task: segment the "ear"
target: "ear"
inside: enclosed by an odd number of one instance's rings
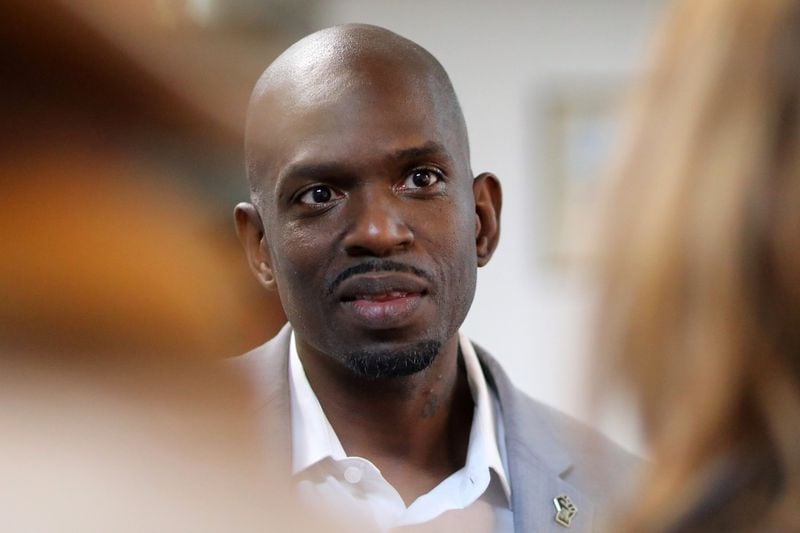
[[[479,267],[485,266],[491,258],[498,244],[500,232],[500,216],[502,205],[502,192],[499,180],[496,176],[490,173],[482,173],[473,180],[473,192],[475,201],[476,219],[476,252]]]
[[[267,247],[262,220],[257,210],[252,204],[244,202],[235,206],[234,217],[237,235],[244,249],[250,268],[262,286],[269,290],[275,290],[276,284],[272,266],[272,261]]]

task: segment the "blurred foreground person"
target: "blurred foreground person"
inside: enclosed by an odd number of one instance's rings
[[[3,76],[0,92],[0,266],[0,524],[2,531],[66,531],[85,532],[305,530],[306,521],[298,517],[266,449],[261,421],[251,414],[252,397],[244,377],[215,361],[241,334],[239,284],[226,254],[208,242],[208,209],[175,178],[175,168],[145,154],[143,139],[188,135],[192,123],[208,124],[188,108],[175,112],[182,97],[168,94],[139,66],[75,17],[62,4],[45,2],[2,4],[0,20]]]
[[[657,61],[643,89],[609,209],[612,235],[607,247],[600,333],[611,379],[621,376],[638,400],[653,458],[636,498],[629,502],[624,526],[613,531],[800,531],[800,4],[795,0],[687,0],[676,3],[661,41]]]
[[[8,531],[261,531],[265,525],[295,524],[265,451],[260,425],[248,414],[251,398],[244,379],[208,356],[232,331],[229,324],[215,320],[213,310],[232,303],[224,297],[228,267],[200,241],[193,241],[198,223],[185,196],[181,210],[173,205],[180,196],[164,187],[148,185],[149,177],[125,170],[120,160],[97,154],[41,150],[0,160],[4,181],[0,209],[0,234],[4,259],[0,266],[0,442],[0,521]]]

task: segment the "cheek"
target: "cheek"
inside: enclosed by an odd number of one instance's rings
[[[325,248],[314,233],[297,228],[290,225],[286,225],[277,240],[273,256],[276,260],[275,269],[275,275],[279,288],[285,294],[298,294],[313,288],[313,281],[322,261],[319,252]]]
[[[450,260],[454,260],[464,265],[465,259],[469,265],[473,262],[467,258],[476,256],[475,247],[475,215],[471,189],[450,200],[447,205],[438,211],[436,226],[442,249],[449,255]]]
[[[321,301],[318,295],[322,289],[320,271],[323,260],[319,255],[323,247],[309,232],[293,231],[291,227],[286,226],[278,239],[274,250],[275,266],[275,276],[279,297],[287,317],[294,327],[303,330],[320,327],[321,311],[314,303]]]
[[[475,273],[477,269],[477,260],[475,243],[474,222],[475,216],[468,201],[464,200],[461,203],[454,201],[438,210],[431,222],[427,227],[430,248],[429,252],[433,260],[438,266],[444,287],[447,287],[448,292],[455,293],[451,298],[460,293],[465,292],[474,283]]]
[[[319,242],[320,232],[311,231],[309,228],[293,223],[288,223],[283,225],[278,238],[278,244],[280,248],[279,256],[285,259],[281,262],[290,265],[295,265],[299,267],[309,262],[321,247],[321,243]]]

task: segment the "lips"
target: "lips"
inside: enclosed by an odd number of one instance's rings
[[[403,291],[396,291],[394,290],[387,293],[369,294],[370,293],[358,294],[351,297],[346,297],[341,301],[347,302],[360,300],[378,302],[385,302],[408,297],[419,295],[419,293],[411,293]]]
[[[352,318],[367,327],[377,329],[394,328],[401,327],[410,322],[429,292],[427,283],[413,275],[394,273],[371,273],[352,277],[341,283],[336,295],[344,309]]]

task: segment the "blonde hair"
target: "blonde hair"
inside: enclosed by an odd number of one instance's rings
[[[656,61],[633,101],[629,136],[617,168],[608,210],[609,233],[602,266],[603,282],[599,337],[607,378],[624,380],[638,400],[652,457],[639,496],[624,524],[631,531],[659,531],[673,527],[702,502],[707,480],[703,475],[726,452],[742,452],[765,467],[768,496],[757,500],[758,490],[744,487],[745,498],[759,508],[725,506],[718,512],[743,517],[754,527],[757,516],[768,516],[778,524],[798,523],[797,501],[800,479],[800,4],[795,0],[682,0],[675,4],[657,46]]]

